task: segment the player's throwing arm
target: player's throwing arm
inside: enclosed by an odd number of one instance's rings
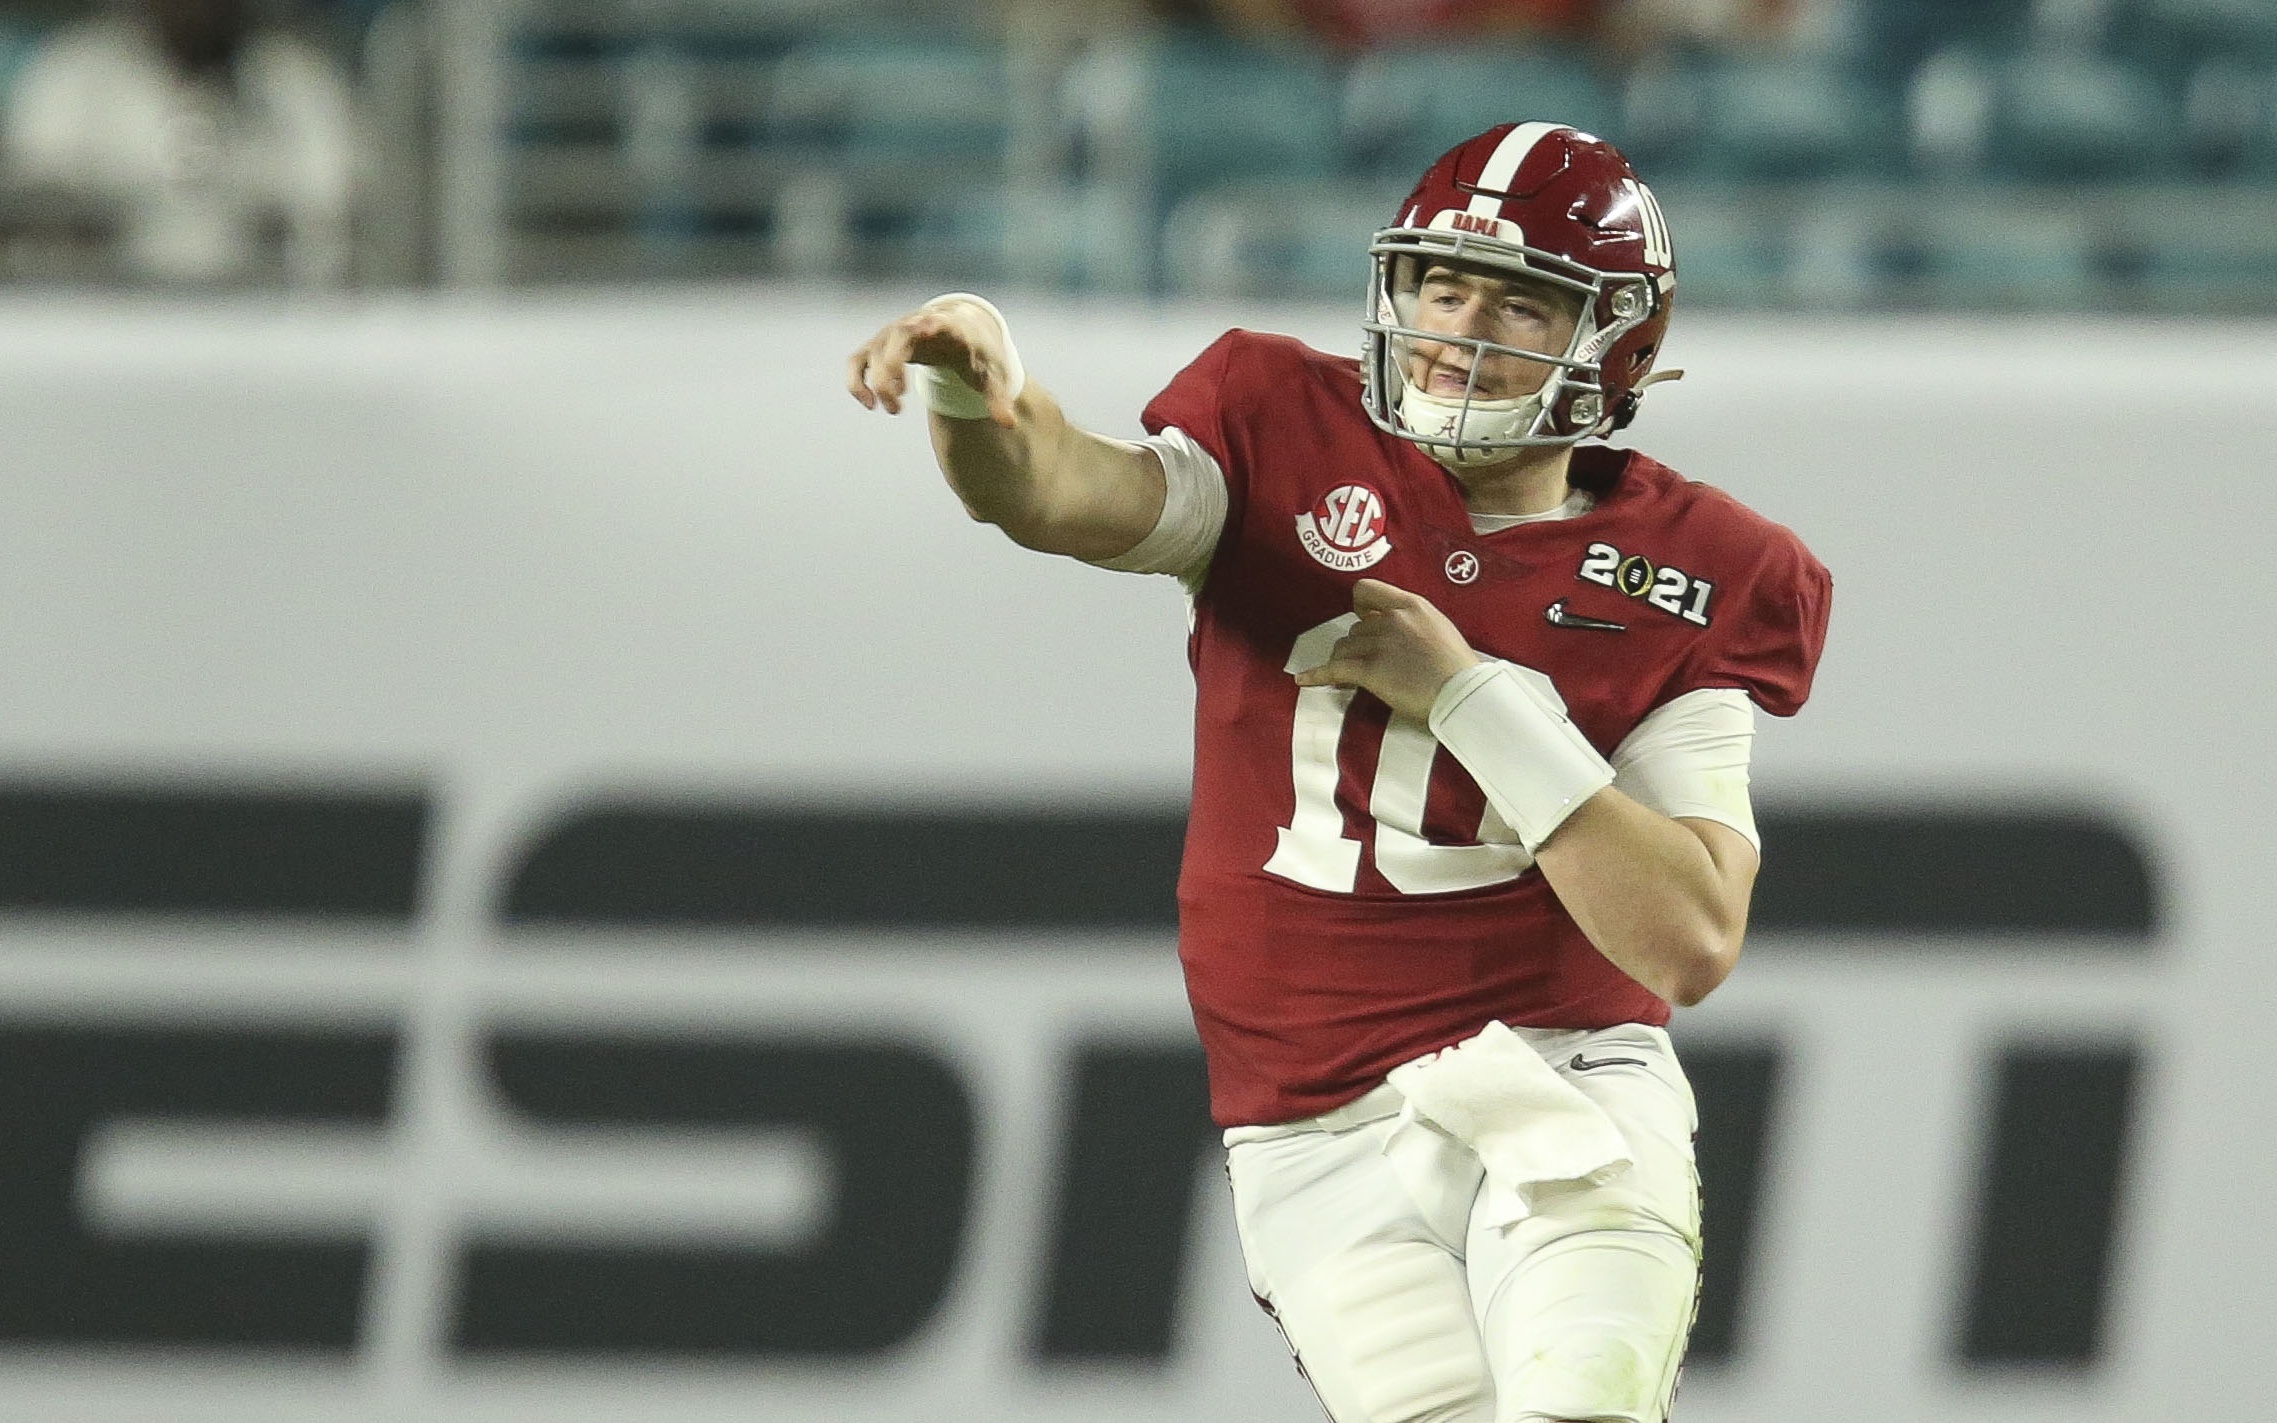
[[[1157,457],[1140,445],[1092,434],[1071,424],[1048,392],[1028,377],[1007,324],[994,305],[977,296],[957,293],[937,297],[885,326],[847,359],[847,391],[866,408],[899,415],[913,388],[929,410],[932,440],[939,466],[973,518],[997,525],[1024,547],[1091,560],[1110,559],[1135,547],[1155,526],[1163,507],[1164,477]]]

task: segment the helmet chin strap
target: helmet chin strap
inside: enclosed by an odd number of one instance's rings
[[[1402,376],[1398,415],[1403,426],[1421,438],[1416,441],[1435,462],[1451,469],[1474,467],[1504,462],[1518,452],[1510,445],[1481,449],[1474,441],[1514,441],[1530,435],[1543,410],[1543,390],[1519,397],[1488,400],[1444,400],[1419,388]],[[1447,437],[1442,443],[1433,436]]]

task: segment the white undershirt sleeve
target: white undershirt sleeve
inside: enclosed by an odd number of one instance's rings
[[[1172,574],[1192,593],[1205,578],[1228,511],[1228,493],[1224,473],[1212,455],[1174,425],[1138,443],[1156,452],[1165,474],[1166,492],[1163,510],[1154,529],[1135,547],[1114,558],[1093,560],[1096,566],[1117,571]]]
[[[1749,761],[1754,727],[1752,702],[1742,690],[1715,688],[1696,690],[1674,698],[1648,714],[1616,748],[1611,758],[1615,773],[1614,787],[1647,807],[1673,818],[1699,818],[1724,824],[1744,835],[1760,852],[1761,846],[1749,795]]]

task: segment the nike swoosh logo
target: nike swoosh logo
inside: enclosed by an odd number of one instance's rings
[[[1587,1071],[1615,1065],[1649,1066],[1642,1060],[1623,1057],[1613,1057],[1591,1060],[1578,1053],[1567,1063],[1568,1069],[1576,1071]]]
[[[1604,631],[1619,633],[1626,630],[1626,624],[1586,616],[1567,611],[1566,600],[1560,599],[1547,607],[1544,615],[1546,621],[1556,627]]]

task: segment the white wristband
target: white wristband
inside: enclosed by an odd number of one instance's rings
[[[913,363],[917,387],[929,410],[946,418],[962,420],[986,419],[989,414],[987,399],[951,368]],[[1025,387],[1025,371],[1005,319],[993,303],[975,294],[956,292],[941,295],[924,303],[922,309],[937,308],[951,302],[965,302],[978,306],[997,321],[1005,353],[1007,399],[1016,400]]]
[[[1566,716],[1564,704],[1549,679],[1537,670],[1488,659],[1454,676],[1441,690],[1427,718],[1433,735],[1463,765],[1531,855],[1584,800],[1613,782],[1613,769]]]

